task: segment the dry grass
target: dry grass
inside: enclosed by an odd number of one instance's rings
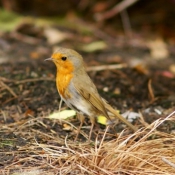
[[[13,157],[13,161],[9,163],[5,163],[4,167],[0,170],[1,174],[26,175],[37,175],[72,174],[86,175],[91,174],[95,175],[96,174],[101,175],[106,174],[111,175],[116,174],[125,175],[171,175],[175,174],[175,135],[156,131],[156,128],[161,124],[167,120],[174,120],[173,116],[175,112],[163,119],[157,120],[146,128],[141,129],[132,135],[124,135],[121,133],[116,139],[109,141],[105,141],[106,135],[106,131],[103,136],[104,139],[98,140],[98,136],[95,142],[89,143],[75,143],[66,138],[62,139],[53,135],[55,134],[45,132],[41,132],[31,127],[39,123],[39,119],[34,120],[26,123],[20,124],[19,122],[20,128],[12,124],[4,127],[2,131],[12,131],[17,135],[22,133],[23,139],[27,138],[28,142],[23,146],[17,146],[15,150],[0,153],[5,155],[10,158]],[[26,128],[32,128],[29,132]]]

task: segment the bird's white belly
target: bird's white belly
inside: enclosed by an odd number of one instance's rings
[[[90,107],[88,103],[80,97],[75,98],[75,97],[71,98],[68,100],[64,100],[66,99],[62,98],[68,106],[69,107],[73,109],[82,114],[86,114],[86,115],[90,116]]]

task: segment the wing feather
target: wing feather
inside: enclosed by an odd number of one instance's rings
[[[78,86],[76,83],[75,87],[78,93],[87,101],[89,101],[89,104],[90,102],[95,111],[96,110],[99,114],[101,114],[105,116],[109,119],[110,119],[109,115],[108,115],[105,107],[103,102],[96,89],[95,87],[95,90],[93,86],[93,88],[89,87],[87,90],[87,87],[83,87],[79,84]]]

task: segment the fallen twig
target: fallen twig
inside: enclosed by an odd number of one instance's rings
[[[43,81],[55,81],[55,79],[53,78],[44,77],[40,78],[36,78],[26,79],[13,82],[16,84],[21,84],[30,82]]]
[[[154,93],[152,87],[152,81],[153,80],[149,79],[148,84],[148,88],[149,94],[151,101],[151,102],[155,101],[155,98]]]
[[[164,157],[162,157],[162,160],[169,165],[174,168],[175,168],[175,164],[171,162]]]
[[[137,2],[139,0],[123,0],[123,1],[119,3],[110,10],[102,14],[95,14],[95,19],[98,21],[102,21],[104,20],[112,17],[119,13],[130,6]]]
[[[131,38],[132,34],[132,30],[131,23],[129,17],[129,16],[126,10],[123,10],[121,13],[121,18],[123,25],[124,31],[127,37],[130,38]]]
[[[21,80],[13,80],[2,77],[0,77],[0,82],[3,82],[1,81],[6,82],[12,82],[16,84],[21,84],[29,82],[44,81],[55,81],[55,79],[53,78],[46,77],[36,78],[32,78]]]
[[[103,65],[97,66],[87,67],[86,69],[88,72],[93,71],[97,71],[108,70],[115,69],[119,69],[127,67],[127,65],[125,64],[115,64],[111,65]]]
[[[4,83],[5,82],[0,81],[0,84],[6,89],[16,98],[17,96],[15,92],[8,86]]]
[[[31,45],[36,44],[37,44],[41,41],[40,40],[33,37],[32,37],[25,35],[22,34],[17,32],[11,32],[10,35],[11,37],[23,42],[29,44],[33,44]]]

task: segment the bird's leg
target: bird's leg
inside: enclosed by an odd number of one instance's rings
[[[89,137],[88,141],[90,141],[92,134],[93,129],[95,124],[95,117],[94,116],[90,116],[91,126],[90,130]]]
[[[79,135],[81,129],[84,122],[85,118],[82,114],[77,113],[77,118],[78,118],[80,122],[80,126],[78,128],[77,134],[74,140],[75,141],[76,141]]]

